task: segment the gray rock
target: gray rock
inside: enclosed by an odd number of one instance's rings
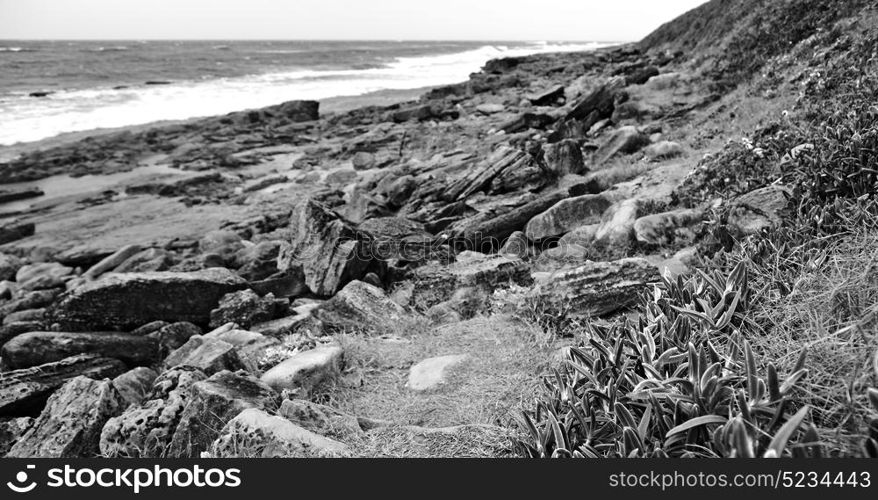
[[[122,411],[124,402],[109,380],[97,381],[84,377],[78,377],[68,382],[49,398],[47,406],[29,429],[13,446],[6,456],[14,458],[90,458],[97,455],[101,430],[108,419],[117,415]]]
[[[20,268],[16,274],[16,280],[17,285],[20,290],[41,290],[60,287],[63,287],[73,272],[72,268],[63,265],[55,262],[40,263],[25,265]]]
[[[411,367],[406,387],[413,391],[420,392],[427,391],[438,387],[446,382],[450,370],[467,359],[467,355],[449,355],[430,358],[421,361]]]
[[[673,158],[677,157],[682,155],[684,151],[681,145],[675,142],[669,141],[661,141],[647,146],[644,151],[646,155],[649,159],[654,161]]]
[[[157,340],[159,347],[161,357],[164,357],[183,346],[188,340],[194,336],[202,334],[202,330],[197,326],[188,322],[178,322],[170,324],[165,324],[155,331],[146,335]]]
[[[601,164],[607,161],[613,157],[620,154],[628,154],[636,152],[648,144],[650,139],[633,126],[624,126],[614,131],[610,136],[595,152],[593,157],[595,164]]]
[[[302,399],[288,399],[283,401],[278,411],[278,415],[310,431],[325,435],[340,435],[359,434],[365,427],[369,427],[374,421],[364,418],[361,426],[361,420],[356,417],[342,412],[334,408]]]
[[[300,265],[304,272],[305,282],[313,293],[324,296],[332,295],[352,280],[361,278],[371,259],[362,257],[361,246],[357,233],[354,229],[325,207],[312,200],[308,199],[297,205],[290,220],[290,224],[293,236],[289,242],[284,242],[278,261],[278,268],[283,271]]]
[[[92,280],[96,279],[102,275],[113,270],[135,255],[141,252],[142,248],[138,245],[127,245],[99,262],[90,268],[83,274],[83,279]]]
[[[225,295],[220,301],[216,309],[211,312],[210,328],[216,328],[230,322],[236,323],[245,330],[254,324],[269,321],[285,315],[289,312],[287,299],[276,299],[271,294],[261,297],[251,290],[242,290]]]
[[[98,379],[117,376],[125,371],[125,366],[121,361],[108,358],[101,358],[87,353],[56,362],[23,369],[4,372],[0,380],[0,416],[20,416],[32,414],[34,410],[39,410],[51,394],[58,388],[70,380],[80,376]]]
[[[148,458],[165,457],[168,447],[189,399],[189,390],[192,385],[207,378],[203,372],[191,367],[175,367],[161,374],[153,383],[151,392],[146,396],[146,402],[138,406],[129,406],[120,416],[109,419],[101,433],[99,447],[102,455],[112,458],[117,457],[139,457]]]
[[[333,297],[316,310],[315,315],[323,324],[325,328],[331,331],[339,331],[356,332],[361,331],[378,332],[400,322],[407,316],[405,309],[388,298],[382,289],[360,281],[352,281]]]
[[[270,348],[279,346],[281,343],[278,339],[255,332],[237,329],[227,329],[208,333],[204,336],[210,338],[215,338],[233,345],[242,361],[248,367],[248,371],[255,372],[259,370],[260,366],[260,361],[264,356],[266,351]]]
[[[516,231],[509,236],[500,249],[499,253],[505,255],[513,256],[522,259],[528,258],[531,254],[530,244],[525,234],[520,231]]]
[[[44,332],[30,332],[19,335],[9,341],[0,349],[3,365],[9,369],[19,369],[57,361],[80,354],[94,354],[104,357],[119,359],[130,366],[145,366],[155,362],[158,354],[158,343],[150,338],[115,332]]]
[[[262,375],[261,381],[279,392],[285,389],[302,389],[309,391],[324,383],[335,379],[340,373],[343,366],[344,350],[338,345],[333,344],[318,347],[314,349],[296,354],[272,368]]]
[[[124,273],[151,272],[156,272],[165,271],[171,268],[175,263],[174,259],[168,251],[156,248],[150,248],[137,253],[133,255],[124,261],[115,268],[113,272]]]
[[[10,254],[0,253],[0,281],[13,280],[20,268],[26,264],[18,257]]]
[[[787,207],[792,194],[790,190],[784,186],[778,185],[772,185],[752,191],[739,197],[732,201],[728,219],[729,226],[739,234],[744,235],[754,234],[762,230],[779,225],[782,221],[783,212]]]
[[[197,368],[210,375],[223,370],[233,371],[242,370],[247,368],[238,355],[234,345],[218,339],[199,335],[191,337],[184,345],[170,354],[163,363],[166,368],[172,368],[178,366],[188,366]]]
[[[589,262],[577,268],[556,272],[535,273],[534,278],[537,285],[532,293],[535,299],[542,301],[548,308],[566,311],[574,315],[602,316],[626,307],[635,302],[647,283],[659,281],[658,269],[642,258],[628,258],[610,262]]]
[[[654,214],[638,218],[634,225],[634,231],[636,240],[641,243],[655,245],[689,244],[694,242],[703,221],[703,212],[696,209],[679,209],[662,213]]]
[[[112,383],[124,402],[123,406],[128,407],[132,405],[139,405],[150,392],[154,382],[158,375],[154,370],[146,367],[137,367],[114,378]]]
[[[488,258],[472,262],[456,262],[447,266],[437,265],[422,266],[414,271],[411,279],[416,285],[412,291],[409,305],[419,310],[425,310],[435,305],[451,299],[457,290],[467,287],[475,287],[490,293],[496,289],[513,283],[524,286],[532,283],[529,266],[519,258],[506,255],[493,255]]]
[[[569,174],[582,174],[588,171],[585,165],[581,149],[577,141],[567,139],[553,144],[548,144],[544,146],[544,159],[549,170],[559,177]]]
[[[18,418],[6,419],[0,420],[0,457],[4,457],[23,434],[32,426],[34,419],[30,417],[20,417]]]
[[[278,405],[277,396],[271,388],[257,380],[238,373],[222,371],[203,381],[194,383],[189,389],[189,400],[181,416],[168,449],[168,456],[181,458],[190,457],[198,457],[202,451],[207,451],[212,443],[219,437],[220,430],[232,419],[243,411],[250,408],[263,409]]]
[[[210,449],[215,457],[226,458],[232,457],[249,458],[291,457],[302,458],[337,458],[350,456],[351,452],[346,445],[313,432],[297,425],[283,417],[271,415],[260,409],[251,408],[243,411],[228,422]]]
[[[628,199],[613,204],[604,214],[600,224],[595,231],[594,240],[596,244],[615,247],[617,249],[623,249],[628,246],[633,241],[634,231],[634,226],[637,219],[639,207],[639,202],[635,199]]]
[[[547,210],[531,219],[525,227],[525,233],[530,240],[535,241],[556,236],[560,236],[578,227],[599,222],[603,213],[612,203],[609,198],[601,194],[587,194],[581,196],[565,199],[557,203]]]
[[[173,322],[186,321],[199,325],[208,325],[211,312],[225,294],[244,288],[247,284],[244,280],[227,269],[215,268],[192,272],[165,272],[118,274],[114,273],[70,291],[63,296],[50,311],[51,320],[60,324],[62,328],[76,330],[133,329],[147,323],[158,320]]]

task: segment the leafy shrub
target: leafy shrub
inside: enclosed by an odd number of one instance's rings
[[[532,457],[734,457],[795,455],[806,456],[820,453],[814,429],[802,429],[809,407],[795,408],[794,392],[806,375],[804,350],[784,381],[771,362],[760,372],[750,346],[741,332],[748,330],[747,312],[750,296],[744,264],[725,277],[716,272],[678,281],[665,281],[650,294],[644,294],[640,322],[621,321],[605,328],[586,323],[583,344],[570,350],[568,364],[546,379],[548,394],[532,411],[524,412],[524,424],[530,439],[519,441],[520,453]]]

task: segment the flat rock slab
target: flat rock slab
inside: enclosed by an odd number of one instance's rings
[[[16,458],[91,458],[97,454],[101,430],[108,419],[121,413],[124,405],[123,399],[108,380],[97,381],[84,377],[77,377],[64,385],[50,397],[46,407],[27,432],[16,443],[6,456]]]
[[[12,369],[19,369],[58,361],[79,354],[94,354],[105,357],[118,359],[131,366],[146,366],[156,361],[158,350],[158,343],[156,339],[122,333],[111,332],[30,332],[16,336],[5,344],[0,351],[3,366]]]
[[[602,194],[587,194],[581,196],[565,199],[557,203],[542,213],[532,218],[525,227],[525,234],[530,240],[535,241],[562,235],[578,227],[600,222],[602,215],[612,204],[612,200]]]
[[[241,369],[246,369],[246,365],[242,362],[236,351],[236,347],[232,344],[216,338],[196,335],[192,337],[182,346],[173,352],[165,360],[163,365],[167,368],[172,368],[178,366],[188,366],[200,369],[209,375],[224,370],[235,371]]]
[[[233,457],[252,458],[286,457],[307,458],[336,458],[350,456],[350,451],[346,445],[306,429],[282,417],[271,415],[260,409],[246,409],[228,422],[211,448],[214,456],[225,458]]]
[[[309,391],[320,384],[336,377],[340,372],[342,367],[344,352],[340,345],[327,345],[297,354],[275,366],[262,375],[261,381],[278,391],[285,389],[293,389],[302,388]]]
[[[449,371],[455,366],[465,361],[468,355],[462,354],[460,355],[448,355],[425,359],[412,366],[409,373],[408,381],[406,385],[410,390],[420,392],[434,389],[445,383]]]
[[[162,272],[111,274],[66,293],[49,312],[51,320],[70,330],[130,330],[157,320],[172,322],[186,321],[199,325],[208,325],[211,311],[216,308],[221,298],[226,294],[246,287],[246,282],[242,278],[225,268],[211,268],[192,272]]]
[[[60,361],[3,373],[0,377],[0,416],[26,416],[38,411],[54,391],[68,381],[80,376],[98,379],[117,376],[125,371],[124,363],[115,359],[98,357],[90,354],[84,354],[64,359]]]

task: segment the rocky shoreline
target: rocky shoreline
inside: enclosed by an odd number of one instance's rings
[[[544,55],[492,61],[465,83],[430,90],[417,101],[321,115],[317,102],[299,101],[175,125],[103,135],[21,156],[0,166],[0,183],[27,182],[62,174],[78,177],[132,173],[116,184],[44,200],[5,218],[0,233],[0,362],[0,453],[13,457],[353,456],[356,444],[392,429],[415,443],[460,439],[503,442],[512,430],[475,421],[436,426],[350,414],[317,397],[322,387],[347,381],[352,362],[339,334],[406,342],[400,332],[411,328],[442,329],[487,316],[512,318],[509,308],[529,304],[575,317],[602,317],[625,312],[647,285],[688,271],[710,209],[732,207],[730,225],[740,237],[776,223],[789,193],[781,186],[766,187],[738,198],[688,206],[673,194],[703,157],[728,138],[719,125],[708,135],[697,130],[722,98],[686,66],[685,55],[630,45],[584,53]],[[411,395],[439,393],[458,367],[475,362],[467,352],[450,352],[403,366],[408,375],[399,390]],[[439,447],[424,454],[455,454]]]

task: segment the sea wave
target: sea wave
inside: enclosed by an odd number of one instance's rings
[[[67,132],[119,127],[160,121],[185,119],[267,106],[295,99],[323,99],[339,96],[355,96],[382,90],[405,90],[463,82],[492,58],[550,52],[591,50],[601,45],[594,43],[579,44],[542,42],[520,46],[487,45],[465,52],[414,57],[399,57],[383,66],[365,69],[317,70],[304,68],[238,77],[191,81],[178,81],[168,85],[59,91],[40,99],[19,96],[0,102],[0,145],[39,140]]]

